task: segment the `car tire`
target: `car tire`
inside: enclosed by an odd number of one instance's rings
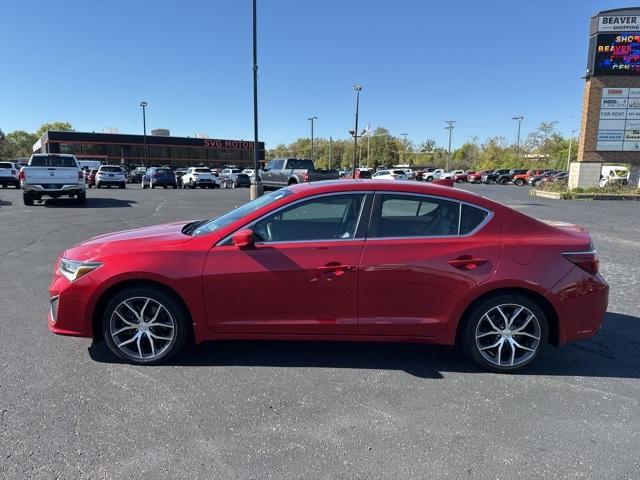
[[[525,368],[538,358],[548,340],[548,320],[543,310],[537,303],[526,296],[518,294],[503,294],[488,298],[480,303],[467,314],[462,324],[461,339],[463,348],[469,357],[484,369],[499,373],[514,372]]]
[[[152,183],[150,183],[150,187],[151,189],[155,189],[155,185]]]
[[[25,206],[33,206],[34,204],[34,198],[32,194],[25,192],[23,192],[23,201]]]
[[[102,188],[101,187],[101,184],[98,182],[95,183],[95,188],[98,189]]]
[[[86,192],[82,192],[76,195],[76,203],[80,205],[82,205],[86,204]]]
[[[108,348],[115,355],[128,363],[150,365],[161,363],[168,360],[184,348],[191,337],[192,332],[189,316],[182,304],[174,295],[160,288],[142,286],[128,288],[118,293],[110,299],[102,315],[102,333]]]
[[[509,182],[509,180],[505,178],[503,179],[501,179],[500,182],[501,185],[507,185]]]
[[[516,184],[514,185],[521,186],[525,184],[523,183],[525,183],[523,179],[517,179],[514,183]]]
[[[172,187],[173,189],[177,189],[177,185],[173,185]]]
[[[433,181],[433,177],[432,176],[428,176],[426,179],[426,182],[431,182]]]
[[[119,187],[121,189],[125,189],[126,187],[126,183],[122,183]]]

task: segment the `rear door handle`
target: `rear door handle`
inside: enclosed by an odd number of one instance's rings
[[[488,262],[488,259],[476,258],[470,255],[463,255],[449,261],[448,263],[452,266],[459,269],[470,270],[474,269]]]

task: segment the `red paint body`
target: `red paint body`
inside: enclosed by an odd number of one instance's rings
[[[92,337],[101,297],[124,282],[153,282],[171,289],[182,299],[192,318],[196,342],[227,338],[249,338],[375,340],[454,344],[459,323],[468,307],[481,296],[507,288],[528,292],[546,306],[555,345],[592,336],[598,331],[607,307],[608,286],[599,274],[592,275],[564,258],[562,252],[591,250],[591,238],[585,230],[573,225],[543,223],[488,199],[456,189],[419,182],[361,181],[341,181],[301,184],[290,188],[293,193],[213,233],[193,237],[180,233],[185,222],[131,230],[93,238],[64,252],[66,259],[100,261],[103,265],[72,283],[55,271],[49,295],[59,297],[57,322],[49,316],[49,329],[58,334]],[[313,195],[348,191],[417,193],[474,204],[491,212],[484,226],[469,236],[405,238],[375,238],[236,246],[217,244],[254,220],[279,207]]]

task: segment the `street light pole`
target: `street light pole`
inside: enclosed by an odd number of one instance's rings
[[[521,124],[524,118],[523,116],[515,116],[517,117],[512,117],[512,119],[518,121],[517,140],[516,156],[519,160],[520,146],[520,142]]]
[[[328,168],[331,169],[332,165],[332,138],[330,135],[329,142],[329,153]]]
[[[146,101],[141,101],[139,105],[142,107],[143,119],[143,158],[144,158],[143,162],[143,166],[148,166],[148,152],[146,142],[146,108],[148,104]]]
[[[252,200],[261,196],[263,192],[261,181],[259,174],[259,161],[258,138],[258,101],[257,97],[258,93],[257,84],[258,74],[257,51],[257,11],[256,0],[253,0],[252,10],[253,30],[253,106],[254,140],[253,150],[254,170],[254,181],[250,188],[250,199]]]
[[[450,166],[451,154],[452,132],[454,128],[454,125],[456,121],[452,120],[445,121],[448,125],[445,129],[449,130],[448,151],[446,166],[446,170],[448,173]]]
[[[311,122],[311,160],[315,162],[314,151],[314,120],[317,120],[318,117],[314,116],[307,119]]]
[[[570,138],[568,153],[567,160],[567,166],[566,171],[569,171],[571,157],[572,149],[572,143],[573,137],[576,131],[580,130],[579,129],[575,129],[571,131]]]
[[[355,128],[353,132],[354,139],[354,143],[352,173],[352,178],[356,178],[356,160],[357,148],[358,128],[359,106],[359,96],[362,89],[362,85],[358,84],[354,84],[354,89],[356,92],[356,100],[355,123]]]

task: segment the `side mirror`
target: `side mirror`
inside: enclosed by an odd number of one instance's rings
[[[253,231],[250,229],[242,229],[234,234],[232,237],[233,245],[240,249],[252,249],[255,245],[255,241]]]

